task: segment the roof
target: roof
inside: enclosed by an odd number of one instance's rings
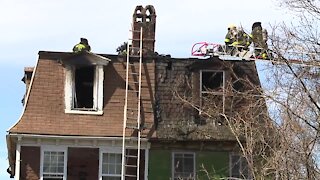
[[[105,136],[122,137],[123,119],[123,111],[125,92],[125,66],[126,56],[102,54],[96,55],[91,53],[77,54],[66,52],[58,52],[40,51],[37,65],[34,69],[35,73],[30,86],[30,92],[27,98],[21,119],[9,130],[9,133],[40,134],[51,135],[94,136]],[[231,67],[240,74],[244,74],[251,79],[251,81],[260,86],[260,84],[254,62],[234,61],[222,61],[217,57],[213,57],[208,59],[186,58],[173,58],[166,56],[154,56],[144,58],[142,86],[142,102],[144,115],[143,116],[150,129],[146,129],[142,136],[148,137],[169,138],[175,137],[169,134],[163,135],[171,128],[161,128],[158,123],[167,118],[160,113],[170,113],[168,107],[177,110],[176,114],[185,114],[185,109],[177,101],[173,102],[173,98],[172,91],[168,89],[175,85],[175,81],[181,74],[188,74],[188,72],[196,71],[203,68],[207,68],[219,66]],[[65,113],[65,101],[66,67],[70,63],[75,65],[92,64],[99,64],[104,65],[104,82],[103,115],[73,114]],[[221,139],[226,138],[226,132],[216,131],[215,139]],[[204,132],[212,130],[209,126],[198,129]],[[163,125],[170,125],[168,118]],[[159,137],[154,130],[158,126]],[[199,138],[206,139],[204,134]],[[173,63],[171,69],[167,67]],[[166,81],[162,78],[167,78],[170,76]],[[138,64],[138,58],[135,62]]]
[[[65,113],[64,91],[66,80],[66,76],[65,62],[74,61],[75,58],[90,56],[93,54],[77,55],[67,52],[49,52],[43,51],[39,53],[39,59],[37,65],[34,69],[35,73],[30,86],[30,92],[28,95],[23,113],[21,118],[9,131],[9,133],[43,134],[54,135],[67,135],[90,136],[122,136],[123,107],[124,103],[125,87],[125,68],[123,64],[127,58],[114,55],[97,55],[102,58],[93,61],[101,64],[104,60],[104,70],[105,74],[104,79],[105,87],[103,101],[104,99],[103,115],[69,114]],[[148,84],[154,84],[154,64],[151,59],[143,71],[148,71],[150,75],[148,81],[143,81],[144,105],[145,108],[152,108],[151,100],[153,97],[154,87]],[[145,118],[153,123],[153,113],[148,113]]]

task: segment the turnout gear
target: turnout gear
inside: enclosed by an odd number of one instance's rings
[[[81,38],[80,41],[80,43],[76,44],[73,48],[73,52],[76,53],[77,53],[84,51],[89,51],[90,53],[91,49],[91,48],[89,44],[88,45],[88,40],[85,38]]]
[[[267,42],[268,38],[268,35],[267,30],[262,28],[261,23],[262,22],[254,22],[252,26],[252,40],[254,45],[255,51],[255,55],[259,58],[266,59],[268,58],[267,54],[268,48]]]

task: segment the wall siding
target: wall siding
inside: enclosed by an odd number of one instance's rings
[[[229,168],[229,152],[212,152],[207,151],[203,152],[200,152],[196,153],[196,167],[197,179],[202,180],[206,180],[209,178],[208,177],[204,170],[205,170],[209,173],[208,174],[212,179],[222,177],[226,177],[228,176]]]
[[[151,180],[169,180],[171,177],[171,151],[167,150],[151,150],[149,153],[149,174],[148,179]]]

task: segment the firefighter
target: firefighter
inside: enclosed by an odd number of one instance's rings
[[[238,46],[238,48],[241,52],[242,49],[247,50],[248,50],[249,45],[252,43],[252,36],[251,34],[247,34],[241,27],[239,28],[238,29],[236,40],[237,41],[235,41],[231,44],[234,46]]]
[[[225,37],[225,42],[226,46],[230,46],[235,40],[236,39],[237,29],[235,25],[229,25],[228,27],[228,31]]]
[[[252,26],[252,39],[254,46],[255,50],[255,54],[257,58],[266,59],[268,58],[267,54],[268,48],[267,42],[268,36],[267,30],[262,28],[261,23],[262,22],[254,22]]]
[[[231,24],[230,26],[229,24],[227,31],[228,29],[224,42],[225,40],[226,49],[226,53],[231,54],[232,54],[233,49],[232,44],[236,41],[237,35],[237,27],[235,25]]]
[[[80,43],[76,44],[73,48],[73,52],[76,53],[83,52],[81,51],[86,51],[90,52],[91,50],[91,48],[89,44],[88,45],[88,40],[85,38],[80,38]]]

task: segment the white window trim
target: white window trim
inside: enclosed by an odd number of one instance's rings
[[[176,152],[172,152],[172,159],[171,157],[172,161],[171,166],[172,176],[171,174],[172,179],[176,178],[174,176],[174,168],[175,170],[174,165],[175,167],[174,160],[175,154],[192,154],[193,156],[193,160],[194,164],[193,165],[194,179],[196,178],[196,154],[193,152],[182,152],[178,151]]]
[[[225,88],[226,90],[225,83],[225,71],[223,70],[200,70],[200,77],[199,82],[200,80],[200,87],[199,85],[200,89],[199,88],[200,96],[200,107],[202,107],[202,94],[206,92],[207,91],[202,91],[202,73],[205,72],[222,72],[223,74],[223,91],[221,92],[211,92],[212,94],[217,95],[221,95],[223,99],[223,114],[225,111]],[[200,113],[201,115],[201,112]]]
[[[64,152],[64,169],[63,180],[67,180],[67,158],[68,156],[67,151],[67,147],[56,146],[52,145],[47,145],[45,146],[41,146],[41,150],[40,165],[40,180],[43,180],[43,169],[44,157],[44,153],[45,151],[56,152]]]
[[[113,153],[120,154],[122,158],[122,148],[120,147],[108,147],[106,148],[100,148],[99,157],[99,180],[102,180],[102,170],[103,154],[106,153]],[[120,172],[120,176],[121,178],[121,174]]]
[[[94,86],[93,93],[94,91],[93,98],[93,111],[84,111],[76,109],[72,109],[73,105],[73,98],[74,78],[74,69],[76,69],[72,66],[66,66],[66,70],[65,89],[65,113],[74,114],[83,114],[98,115],[102,115],[103,113],[103,90],[104,70],[104,66],[102,65],[96,65],[94,81]]]

